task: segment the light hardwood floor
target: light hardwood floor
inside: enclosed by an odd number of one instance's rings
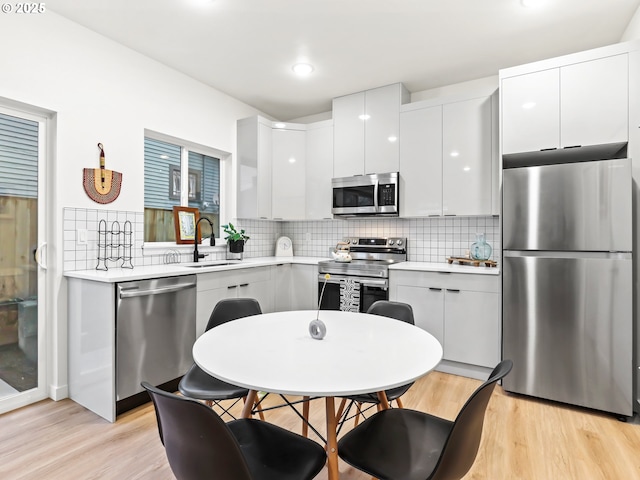
[[[479,454],[466,479],[579,480],[640,480],[640,425],[621,422],[609,415],[508,394],[498,386],[489,404]],[[8,480],[79,479],[146,479],[161,480],[173,478],[157,433],[155,416],[150,403],[119,417],[117,423],[111,424],[69,400],[54,402],[49,400],[0,416],[0,479]],[[403,398],[405,406],[453,419],[464,402],[480,382],[462,377],[433,372],[416,383]],[[267,412],[266,419],[300,433],[300,420],[286,408]],[[340,462],[341,480],[365,480],[371,478]],[[323,400],[315,400],[311,407],[311,421],[321,427],[324,423]],[[326,469],[316,478],[323,480],[327,478]]]

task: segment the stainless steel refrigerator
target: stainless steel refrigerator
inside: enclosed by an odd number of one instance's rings
[[[505,159],[503,174],[503,358],[513,359],[513,371],[503,382],[503,387],[509,391],[628,416],[633,414],[632,220],[632,180],[630,159],[605,160],[530,166],[521,162],[513,169]]]

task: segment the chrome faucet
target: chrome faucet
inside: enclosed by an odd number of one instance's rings
[[[215,240],[214,236],[213,225],[211,221],[206,217],[200,217],[196,223],[195,227],[196,235],[194,241],[194,246],[193,261],[197,263],[199,259],[203,258],[207,255],[198,253],[198,235],[197,235],[199,223],[203,220],[205,220],[209,223],[211,230],[210,245],[213,246],[215,245]]]

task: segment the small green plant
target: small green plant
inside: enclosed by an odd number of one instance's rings
[[[226,235],[225,240],[230,241],[240,241],[242,240],[247,241],[250,237],[246,235],[244,229],[237,231],[234,225],[230,222],[227,224],[222,226]]]

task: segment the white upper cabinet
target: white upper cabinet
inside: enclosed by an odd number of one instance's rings
[[[498,214],[498,201],[494,202],[498,195],[497,147],[494,134],[497,109],[494,105],[498,95],[494,95],[436,104],[430,102],[423,107],[418,104],[405,107],[401,113],[400,174],[401,216],[480,215]]]
[[[395,172],[399,171],[399,123],[400,107],[403,102],[402,93],[403,88],[400,83],[365,91],[365,133],[364,142],[365,146],[364,169],[363,173],[368,174]]]
[[[503,154],[533,151],[537,151],[550,148],[557,148],[560,142],[560,110],[559,69],[552,69],[525,75],[504,79],[502,85]]]
[[[492,119],[491,96],[443,105],[442,170],[443,196],[442,205],[443,215],[491,215],[492,205]]]
[[[409,101],[409,93],[402,84],[398,83],[333,99],[334,141],[334,177],[341,177],[371,173],[384,173],[399,171],[399,125],[400,105]]]
[[[271,219],[272,213],[272,145],[271,122],[261,117],[251,117],[237,121],[237,155],[238,159],[237,186],[237,218],[260,218]]]
[[[502,153],[507,154],[623,142],[628,141],[628,54],[620,54],[597,59],[581,61],[545,69],[539,63],[531,67],[540,71],[522,72],[514,76],[502,75],[501,89],[502,101]]]
[[[274,128],[272,132],[272,211],[273,219],[279,220],[296,219],[305,219],[305,190],[306,174],[305,170],[306,160],[306,133],[303,125],[303,130]]]
[[[427,108],[404,111],[400,113],[400,134],[402,138],[400,145],[400,215],[404,217],[442,215],[442,105]]]
[[[331,212],[332,198],[331,180],[333,176],[333,124],[330,120],[307,125],[306,160],[306,219],[311,220],[329,219],[333,216]]]
[[[364,92],[353,94],[333,99],[334,143],[334,177],[343,177],[364,174],[364,165],[365,145],[364,141],[365,121],[365,96]]]
[[[628,77],[628,56],[625,54],[577,64],[561,68],[560,77],[561,147],[567,147],[624,142],[628,141]]]

